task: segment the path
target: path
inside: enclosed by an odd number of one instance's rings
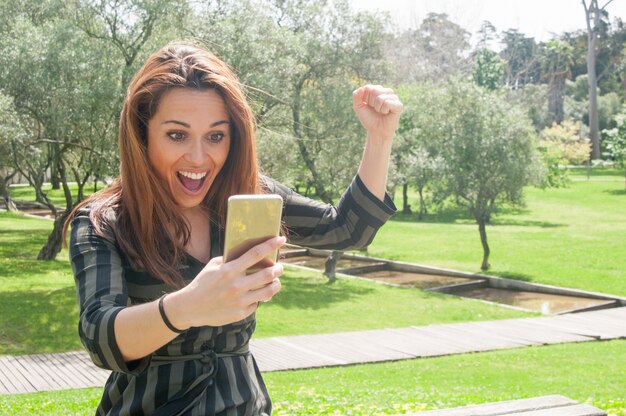
[[[368,363],[523,347],[527,346],[626,338],[626,307],[556,316],[491,321],[430,325],[426,326],[313,335],[290,336],[255,339],[251,340],[251,349],[260,367],[263,372]],[[56,354],[42,354],[23,356],[0,356],[0,394],[8,394],[103,386],[109,372],[94,367],[86,353],[81,351]]]

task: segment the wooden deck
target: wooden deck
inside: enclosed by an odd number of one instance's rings
[[[251,348],[260,368],[264,372],[369,363],[522,347],[527,346],[626,338],[626,307],[567,315],[480,322],[474,322],[315,335],[290,336],[255,339],[251,340]],[[42,354],[23,356],[0,356],[0,394],[10,394],[65,389],[103,386],[109,372],[95,367],[85,352],[77,351],[57,354]]]
[[[507,401],[440,410],[421,412],[404,415],[405,416],[606,416],[606,412],[592,406],[585,404],[581,404],[569,398],[558,395],[551,395],[526,399]]]

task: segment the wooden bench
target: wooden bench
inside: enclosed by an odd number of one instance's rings
[[[551,395],[525,399],[499,402],[468,406],[449,409],[429,411],[414,413],[405,416],[518,416],[607,416],[606,412],[586,404],[581,404],[569,398],[558,395]]]

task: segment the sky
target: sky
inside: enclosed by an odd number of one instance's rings
[[[495,26],[498,33],[513,28],[538,41],[547,41],[554,37],[551,35],[581,29],[586,29],[585,14],[581,0],[351,0],[353,7],[357,9],[376,10],[384,10],[389,12],[393,22],[402,28],[415,27],[431,12],[444,13],[448,14],[450,20],[458,24],[470,32],[474,36],[484,20],[488,20]],[[606,8],[611,18],[618,17],[626,21],[626,0],[613,0]],[[600,7],[606,4],[607,0],[599,0]]]

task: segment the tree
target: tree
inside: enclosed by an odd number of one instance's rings
[[[475,53],[475,64],[473,72],[473,79],[476,84],[491,90],[497,89],[502,83],[504,72],[504,62],[500,56],[497,53],[485,48],[486,49],[481,49]]]
[[[597,44],[603,16],[606,16],[605,8],[614,0],[608,0],[601,8],[597,0],[589,0],[589,5],[586,0],[581,0],[585,11],[585,18],[587,30],[588,47],[587,54],[587,69],[589,88],[589,118],[590,138],[592,145],[592,150],[591,159],[598,159],[600,156],[600,143],[598,109],[597,86],[598,80],[596,68]]]
[[[540,80],[540,70],[537,52],[537,45],[534,38],[525,36],[524,34],[515,29],[510,29],[502,33],[501,42],[505,46],[499,54],[505,62],[505,82],[508,87],[512,89],[520,88],[530,83],[538,83]]]
[[[427,81],[442,81],[459,74],[468,74],[471,70],[471,61],[468,56],[470,33],[460,26],[449,20],[447,14],[439,13],[429,13],[417,29],[405,31],[393,37],[386,42],[385,52],[388,58],[393,64],[394,77],[396,82],[402,84]]]
[[[497,38],[497,30],[495,26],[491,22],[487,21],[483,21],[480,28],[477,32],[478,40],[476,46],[476,50],[486,49],[490,49],[493,45]]]
[[[616,127],[612,129],[603,131],[605,138],[607,153],[615,162],[617,166],[624,170],[625,178],[625,190],[626,188],[626,113],[622,113],[615,116]]]
[[[274,110],[279,114],[288,114],[292,137],[297,148],[302,166],[307,170],[307,181],[321,200],[332,203],[333,197],[343,190],[354,174],[362,148],[362,133],[349,101],[353,90],[366,79],[375,80],[380,58],[381,23],[371,15],[353,12],[345,0],[328,3],[323,1],[305,2],[293,0],[273,1],[273,18],[281,34],[289,40],[284,46],[288,48],[288,68],[279,90],[271,93],[281,98],[281,105]],[[337,153],[345,156],[337,159]],[[286,105],[288,113],[283,112]]]
[[[83,30],[89,37],[100,40],[113,46],[122,59],[120,101],[123,97],[123,93],[136,69],[136,63],[144,50],[145,46],[156,37],[163,37],[167,40],[171,32],[181,27],[183,19],[187,12],[187,3],[182,0],[81,0],[76,10],[75,24]],[[158,26],[164,20],[168,20],[169,26]]]
[[[549,93],[549,113],[551,121],[557,123],[561,123],[564,118],[564,105],[565,81],[570,72],[570,66],[572,62],[572,47],[566,43],[554,40],[547,43],[542,49],[541,60],[543,77],[548,79]]]
[[[411,185],[417,190],[419,197],[419,204],[418,219],[422,220],[427,212],[427,203],[426,190],[429,190],[431,200],[435,200],[438,195],[438,185],[443,169],[443,160],[437,155],[437,151],[430,137],[432,126],[437,126],[440,121],[435,117],[432,108],[434,103],[432,97],[438,87],[432,83],[429,82],[404,86],[398,89],[398,93],[404,105],[404,110],[397,133],[392,154],[392,162],[393,166],[391,180],[394,184],[402,186],[403,213],[408,214],[412,212],[411,207],[408,203],[408,189]]]
[[[6,211],[13,211],[17,209],[11,199],[10,190],[8,184],[11,179],[16,175],[17,171],[13,163],[12,154],[12,142],[22,142],[24,133],[21,127],[21,123],[14,109],[12,99],[6,96],[0,92],[0,193],[3,198]]]
[[[47,242],[38,254],[38,259],[46,260],[55,258],[62,246],[62,225],[72,209],[84,196],[83,188],[90,177],[98,172],[105,173],[105,164],[115,159],[110,157],[113,141],[111,135],[115,121],[110,115],[118,93],[115,77],[119,67],[113,60],[101,59],[110,52],[101,46],[92,42],[67,19],[73,15],[74,10],[68,5],[43,19],[34,21],[23,17],[16,19],[2,40],[4,50],[11,51],[0,57],[1,71],[18,76],[2,76],[4,89],[12,98],[27,135],[21,142],[11,141],[11,152],[14,166],[35,189],[38,201],[45,203],[52,211],[55,221]],[[54,171],[62,186],[65,198],[65,205],[61,210],[48,198],[42,187],[46,170]],[[78,191],[74,196],[68,184],[74,180],[78,185]]]
[[[487,237],[487,226],[495,209],[503,203],[518,205],[523,202],[523,186],[529,183],[536,170],[537,157],[535,147],[535,135],[530,121],[521,109],[511,105],[503,92],[486,90],[472,84],[457,82],[442,90],[432,103],[432,107],[440,121],[430,132],[439,149],[439,154],[445,161],[445,178],[447,192],[462,206],[467,207],[478,225],[483,252],[482,270],[487,270],[490,266],[489,262],[490,250]]]

